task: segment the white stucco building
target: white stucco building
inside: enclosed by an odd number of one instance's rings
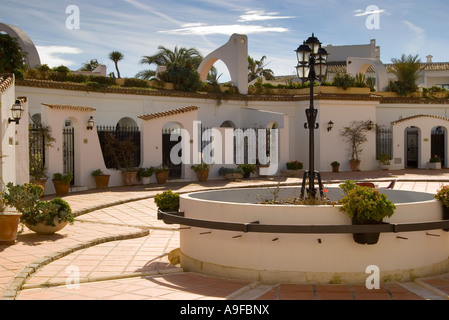
[[[172,90],[153,90],[110,87],[95,91],[84,85],[79,84],[27,79],[14,81],[13,76],[4,76],[0,82],[2,136],[1,151],[9,158],[1,165],[4,181],[26,182],[28,173],[28,154],[26,133],[29,119],[25,116],[19,125],[8,124],[9,111],[16,98],[20,98],[24,107],[34,120],[51,126],[56,143],[44,151],[48,175],[69,170],[74,174],[74,185],[85,188],[96,187],[90,172],[99,168],[111,175],[110,186],[123,185],[120,171],[107,165],[103,156],[98,129],[104,127],[138,127],[139,148],[137,167],[159,166],[165,163],[177,141],[168,142],[163,132],[181,130],[185,135],[181,145],[184,163],[173,165],[174,179],[197,180],[190,167],[205,146],[201,134],[205,128],[210,128],[224,140],[215,146],[214,155],[221,151],[221,159],[215,157],[210,179],[218,179],[218,169],[223,166],[236,166],[228,161],[237,159],[225,149],[230,128],[246,128],[267,130],[276,129],[278,134],[269,136],[277,142],[270,149],[271,163],[276,163],[273,174],[277,174],[284,169],[287,161],[298,160],[308,169],[308,131],[304,127],[306,120],[305,110],[309,107],[309,95],[307,90],[286,91],[269,94],[247,94],[247,68],[242,65],[247,56],[248,38],[242,35],[232,35],[228,43],[208,55],[198,71],[204,76],[216,60],[223,60],[232,72],[234,84],[240,88],[240,94],[185,93]],[[316,89],[315,104],[318,114],[316,122],[320,125],[315,134],[315,169],[322,171],[331,171],[330,163],[335,160],[341,163],[340,171],[349,171],[349,145],[343,141],[340,132],[354,121],[371,121],[390,132],[383,138],[373,130],[368,132],[361,156],[361,170],[377,170],[379,165],[376,159],[381,151],[392,155],[392,169],[402,169],[407,167],[426,168],[430,157],[436,153],[443,159],[443,166],[447,166],[448,153],[449,101],[447,94],[438,99],[404,98],[381,92],[371,92],[367,89],[347,91],[321,87]],[[387,66],[380,61],[380,49],[372,39],[370,44],[361,46],[325,47],[331,54],[329,72],[333,74],[342,69],[351,73],[368,72],[377,78],[377,87],[384,87],[389,78]],[[428,62],[423,75],[423,85],[429,86],[449,84],[448,64]],[[256,142],[250,139],[246,145],[235,145],[250,151]],[[73,128],[69,151],[65,128]],[[96,123],[91,131],[86,125],[91,117]],[[46,193],[54,192],[52,184],[47,183]],[[257,137],[257,148],[268,147],[260,142]],[[3,169],[5,165],[15,170]],[[327,128],[330,121],[334,128]]]

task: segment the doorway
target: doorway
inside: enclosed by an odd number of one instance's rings
[[[407,157],[406,162],[406,167],[409,168],[418,168],[419,158],[419,147],[418,143],[419,133],[418,129],[413,127],[411,127],[406,129],[406,153]]]

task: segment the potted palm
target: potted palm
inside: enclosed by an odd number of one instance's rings
[[[5,197],[7,204],[16,208],[21,214],[20,221],[31,230],[39,234],[52,234],[64,228],[69,223],[71,224],[75,221],[69,204],[61,198],[57,198],[47,201],[41,201],[39,200],[43,192],[43,190],[41,186],[31,184],[15,185],[9,183],[7,184],[8,192]]]
[[[158,184],[163,184],[167,182],[169,174],[169,168],[166,166],[162,165],[159,167],[154,169],[154,171],[156,178]]]
[[[53,176],[52,181],[54,185],[57,197],[58,196],[63,196],[68,194],[70,186],[70,183],[73,177],[72,173],[69,172],[65,174],[59,173],[54,173]]]
[[[238,168],[243,170],[243,178],[246,179],[250,178],[251,173],[255,173],[257,169],[257,166],[254,164],[242,164],[238,166]]]
[[[199,181],[202,182],[207,181],[209,174],[209,165],[205,163],[201,163],[201,164],[192,165],[191,168],[196,174]]]
[[[92,172],[92,176],[94,177],[96,183],[96,187],[99,189],[105,189],[107,188],[109,183],[110,175],[104,174],[102,170],[101,169],[97,169]]]
[[[137,172],[137,178],[142,181],[142,184],[146,185],[150,183],[151,176],[153,175],[154,169],[153,167],[148,167],[150,168],[139,168]]]
[[[384,218],[389,218],[394,214],[395,206],[388,198],[385,194],[381,193],[374,188],[359,186],[353,181],[347,180],[346,182],[340,185],[340,187],[346,195],[339,201],[342,205],[339,210],[346,213],[351,218],[352,224],[356,225],[375,224],[382,224]],[[379,237],[379,233],[354,233],[353,238],[356,243],[363,244],[377,244]]]

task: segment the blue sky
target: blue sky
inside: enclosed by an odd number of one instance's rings
[[[176,47],[196,47],[204,56],[227,42],[231,33],[242,33],[248,35],[249,55],[256,59],[266,56],[267,67],[272,69],[276,75],[292,75],[296,64],[295,49],[314,32],[323,45],[339,45],[368,44],[373,38],[381,48],[381,60],[386,63],[405,54],[418,54],[422,61],[426,61],[426,55],[431,54],[436,62],[449,61],[449,44],[447,32],[449,28],[449,2],[437,0],[422,1],[412,0],[387,1],[383,0],[362,1],[286,0],[277,1],[229,0],[224,1],[208,0],[110,0],[67,0],[0,0],[0,22],[15,25],[27,33],[38,48],[42,62],[52,66],[64,64],[73,70],[80,68],[84,62],[95,59],[108,66],[108,72],[115,71],[113,63],[107,57],[108,53],[115,50],[123,52],[126,58],[118,64],[123,77],[133,77],[136,73],[150,67],[138,63],[143,56],[156,54],[159,44],[171,49]],[[371,4],[379,8],[379,29],[368,29],[365,22],[369,16],[366,11]],[[65,12],[70,5],[78,7],[80,12],[79,29],[67,29],[66,21],[74,11]],[[218,71],[224,74],[220,80],[229,78],[223,63],[217,63]]]

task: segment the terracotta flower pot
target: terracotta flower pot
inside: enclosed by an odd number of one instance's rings
[[[202,182],[207,181],[209,174],[209,170],[198,170],[200,171],[196,171],[197,176],[199,181]]]
[[[45,223],[36,223],[36,225],[31,225],[27,223],[24,223],[27,228],[38,234],[44,235],[48,235],[53,234],[63,229],[68,223],[68,221],[63,221],[59,223],[59,222],[55,221],[55,226],[46,225]]]
[[[362,161],[358,160],[350,160],[350,164],[352,172],[353,171],[360,171],[360,162]]]
[[[56,180],[53,180],[53,182],[57,196],[63,196],[68,194],[70,186],[70,183],[68,182]]]
[[[43,195],[45,192],[45,190],[47,179],[30,179],[30,183],[33,184],[42,186],[44,190]]]
[[[137,181],[137,171],[123,171],[122,174],[124,185],[129,186],[135,185]]]
[[[164,172],[155,173],[157,182],[159,184],[163,184],[167,182],[169,174],[169,171],[162,171]]]
[[[20,213],[13,211],[9,211],[11,212],[0,213],[0,244],[14,244],[16,240],[18,231],[18,227],[21,215]]]
[[[96,184],[96,187],[99,189],[105,189],[107,188],[109,183],[110,175],[97,175],[99,176],[94,176]]]

